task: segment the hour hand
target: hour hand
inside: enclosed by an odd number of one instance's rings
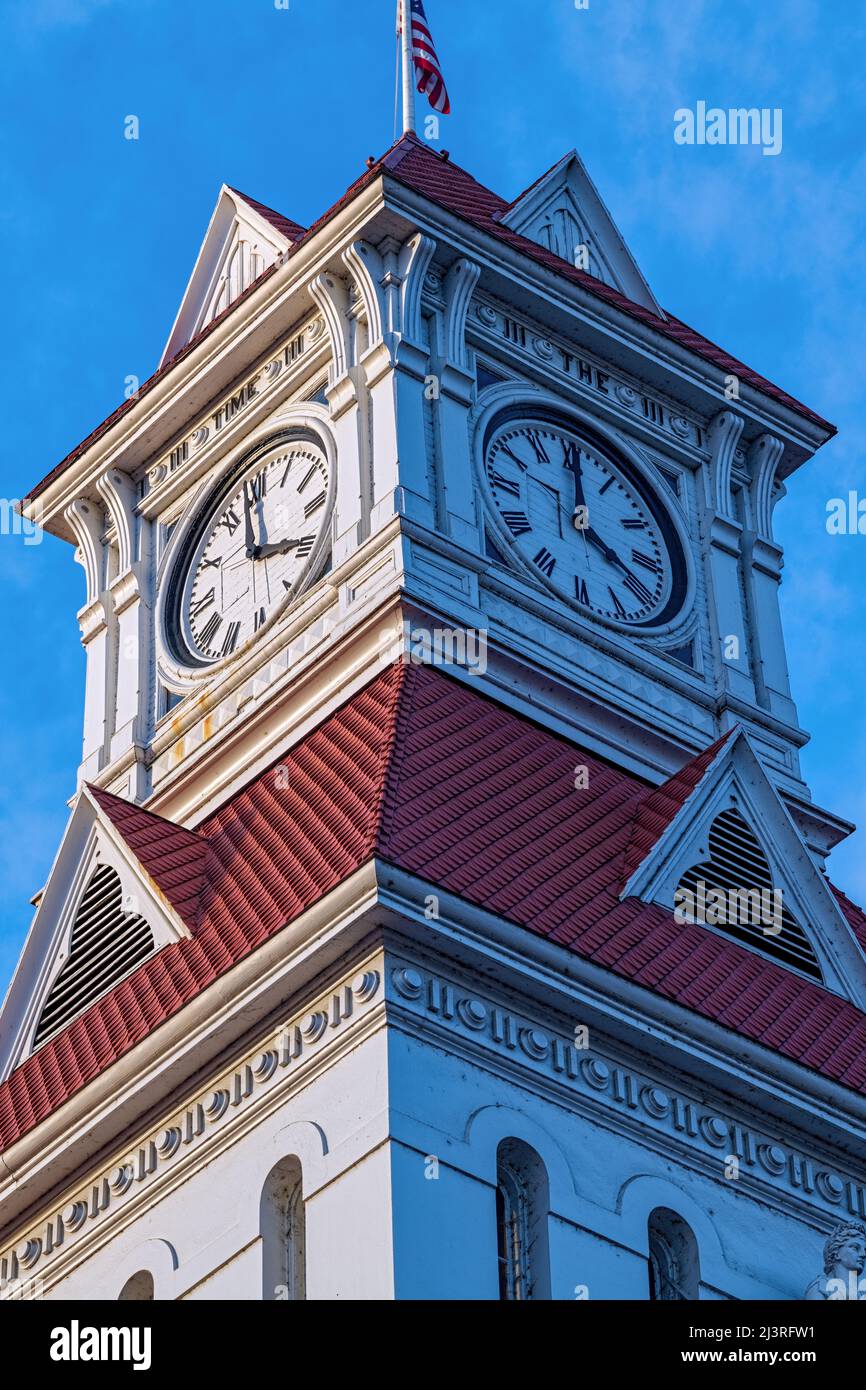
[[[255,558],[257,547],[254,533],[251,510],[251,501],[249,496],[247,483],[244,481],[243,491],[245,530],[246,558],[250,559]]]
[[[265,559],[275,555],[285,554],[298,547],[302,542],[298,539],[285,539],[281,541],[254,547],[252,558],[257,559]]]
[[[585,537],[595,548],[601,552],[605,559],[623,569],[627,568],[614,549],[606,543],[598,533],[591,527],[588,527],[583,529]]]

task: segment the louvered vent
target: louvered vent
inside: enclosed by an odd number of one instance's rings
[[[775,921],[761,920],[762,912],[767,919],[776,906],[772,892],[779,886],[774,884],[769,864],[754,833],[738,811],[730,809],[721,813],[712,824],[709,835],[710,861],[690,869],[682,878],[677,894],[689,891],[700,905],[699,883],[703,882],[706,890],[720,890],[725,893],[728,908],[723,920],[713,920],[709,908],[705,917],[698,912],[690,915],[768,956],[817,980],[822,980],[821,970],[808,938],[781,898],[780,931],[776,934],[765,931],[765,925],[776,926]],[[745,897],[756,892],[766,894],[762,899]]]
[[[151,930],[144,918],[126,913],[122,910],[122,888],[119,876],[112,867],[105,865],[97,869],[88,883],[77,912],[72,930],[69,956],[51,988],[36,1031],[34,1049],[42,1045],[128,974],[154,951],[155,944]]]

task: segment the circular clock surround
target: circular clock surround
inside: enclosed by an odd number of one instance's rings
[[[199,502],[172,547],[164,592],[161,628],[173,675],[200,674],[233,659],[264,631],[297,596],[324,556],[334,492],[331,454],[316,431],[302,426],[271,433],[243,454]]]
[[[684,611],[690,587],[690,570],[681,532],[663,498],[623,450],[590,425],[561,411],[528,399],[521,404],[488,410],[480,432],[482,488],[499,543],[533,575],[576,609],[620,630],[656,632],[673,628]]]

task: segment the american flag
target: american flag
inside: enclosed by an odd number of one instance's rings
[[[427,95],[433,109],[442,114],[449,114],[451,109],[449,100],[422,0],[408,0],[411,17],[412,55],[418,81],[417,90]],[[398,0],[398,34],[402,34],[402,1]]]

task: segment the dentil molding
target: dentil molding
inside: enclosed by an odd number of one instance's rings
[[[43,1275],[49,1263],[131,1201],[143,1188],[155,1185],[171,1169],[175,1169],[212,1142],[255,1107],[266,1104],[275,1091],[292,1088],[296,1070],[314,1054],[325,1049],[333,1038],[358,1022],[381,993],[381,972],[370,964],[332,990],[312,1008],[290,1019],[232,1068],[130,1149],[128,1153],[75,1191],[33,1229],[0,1254],[0,1288]]]

